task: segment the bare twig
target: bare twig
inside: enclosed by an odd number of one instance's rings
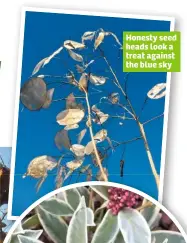
[[[144,142],[144,144],[146,151],[147,155],[151,168],[153,175],[154,175],[157,186],[158,189],[159,187],[159,185],[160,179],[155,166],[154,162],[149,146],[145,132],[144,128],[142,124],[139,120],[133,107],[126,93],[123,89],[120,83],[119,82],[117,77],[110,64],[105,56],[103,51],[100,48],[101,54],[102,56],[113,76],[119,88],[127,101],[128,104],[131,110],[133,117],[135,120],[138,126]]]
[[[64,98],[61,98],[53,100],[52,101],[52,102],[56,102],[63,101],[68,99],[68,97]],[[74,98],[78,99],[85,99],[85,97],[83,96],[78,96]]]
[[[165,115],[163,114],[165,113],[163,113],[159,115],[154,117],[149,120],[144,122],[144,123],[141,124],[143,125],[148,124],[148,123],[157,119]]]
[[[119,103],[116,104],[121,107],[129,113],[133,118],[134,120],[134,115],[131,113],[127,107]]]

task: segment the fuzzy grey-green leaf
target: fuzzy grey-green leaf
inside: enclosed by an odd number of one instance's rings
[[[97,185],[99,186],[91,186],[92,190],[93,190],[100,195],[103,199],[108,200],[109,199],[108,188],[107,186],[103,186]]]
[[[35,238],[28,237],[23,235],[19,235],[18,238],[20,243],[42,243],[42,241],[34,239]]]
[[[165,231],[161,230],[163,231],[158,231],[152,232],[151,237],[152,237],[152,241],[155,243],[161,243],[159,242],[163,243],[161,242],[168,243],[186,243],[185,239],[184,238],[181,233],[177,232],[169,231]]]
[[[69,216],[73,215],[73,211],[74,212],[70,205],[66,202],[62,200],[55,198],[51,198],[47,200],[46,200],[39,205],[48,212],[55,215],[62,216]]]
[[[92,209],[88,207],[86,208],[87,214],[87,226],[95,226],[94,219],[94,214]]]
[[[35,240],[37,240],[41,235],[43,231],[44,230],[24,230],[20,231],[20,226],[17,228],[19,228],[18,230],[16,229],[12,235],[11,240],[10,242],[13,243],[20,243],[20,239],[19,241],[18,236],[23,235],[27,237],[29,237]]]
[[[38,217],[38,216],[39,215],[35,214],[33,215],[24,221],[22,225],[24,229],[30,229],[34,228],[40,224]]]
[[[87,232],[87,211],[84,197],[82,197],[80,203],[72,218],[69,225],[67,234],[66,243],[74,243],[78,242],[83,243],[88,243]]]
[[[45,231],[48,235],[51,240],[55,243],[66,243],[67,227],[68,229],[67,225],[61,217],[53,214],[51,214],[42,208],[43,207],[38,206],[37,210],[40,222],[43,227]]]
[[[118,220],[117,216],[112,215],[111,211],[109,210],[108,210],[105,215],[102,221],[97,228],[95,232],[92,240],[91,243],[113,243],[113,242],[117,235],[119,231]]]
[[[117,236],[113,243],[126,243],[124,240],[122,235],[120,231],[117,235]]]
[[[72,209],[76,210],[80,202],[81,198],[81,196],[79,192],[76,188],[75,188],[68,190],[64,192],[66,202],[70,205]]]
[[[77,187],[77,189],[79,192],[82,198],[82,196],[84,196],[87,207],[88,207],[89,203],[89,200],[90,196],[89,191],[86,187],[82,186],[83,187]]]
[[[161,217],[160,213],[159,215],[160,209],[154,205],[150,206],[152,207],[147,207],[142,210],[141,213],[143,215],[147,222],[150,228],[151,229],[158,226],[159,221]]]
[[[151,232],[147,223],[143,216],[135,209],[129,208],[125,208],[124,210],[119,212],[118,215],[118,222],[120,230],[123,236],[125,242],[130,243],[135,243],[133,242],[139,243],[143,243],[141,242],[147,243],[151,243]]]

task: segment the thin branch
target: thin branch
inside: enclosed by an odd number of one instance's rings
[[[116,145],[113,145],[114,148],[117,148],[118,146],[130,143],[134,142],[143,138],[142,136],[140,137],[136,137],[132,139],[120,142],[117,142],[116,140]],[[109,147],[104,150],[107,151],[111,148],[109,145]]]
[[[141,116],[146,105],[148,100],[148,97],[146,97],[143,103],[140,113],[138,117],[140,119]]]
[[[126,93],[123,89],[119,82],[117,77],[110,64],[105,56],[103,51],[99,48],[101,52],[101,54],[106,63],[114,78],[116,83],[118,84],[119,88],[127,101],[128,104],[130,108],[134,118],[135,119],[138,126],[144,142],[144,144],[146,151],[147,155],[151,168],[153,175],[154,175],[157,186],[158,189],[159,187],[159,185],[160,179],[155,166],[154,162],[149,146],[146,136],[145,131],[143,126],[139,120],[133,107]]]
[[[70,82],[62,81],[54,81],[52,82],[47,82],[46,85],[59,84],[72,85]]]
[[[53,100],[52,101],[52,102],[56,102],[63,101],[68,99],[68,97],[64,98],[61,98]],[[85,99],[85,97],[83,96],[79,96],[74,98],[78,99]]]
[[[133,118],[134,119],[135,119],[133,114],[131,113],[127,107],[119,103],[116,104],[121,107],[129,113]]]
[[[141,124],[143,125],[148,124],[148,123],[157,119],[165,115],[163,114],[165,113],[163,113],[159,115],[150,119],[151,120],[146,121],[143,123]]]

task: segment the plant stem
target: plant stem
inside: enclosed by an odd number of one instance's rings
[[[150,119],[150,120],[145,121],[142,125],[148,124],[148,123],[157,119],[165,115],[163,114],[165,113],[163,113],[159,115]]]
[[[95,142],[93,133],[92,128],[91,113],[91,111],[88,98],[87,92],[85,93],[86,97],[86,101],[88,109],[88,121],[90,134],[93,146],[97,161],[99,167],[102,175],[104,179],[104,181],[108,181],[108,179],[102,166],[100,158],[98,154],[98,153]]]
[[[148,158],[151,168],[153,175],[154,175],[158,190],[159,188],[160,179],[158,174],[159,173],[157,173],[153,158],[149,147],[145,132],[143,125],[138,121],[137,120],[138,127],[139,125],[140,132],[142,136],[144,143],[144,144]]]
[[[145,132],[144,128],[142,124],[143,123],[140,123],[139,119],[136,114],[134,109],[127,95],[120,84],[116,75],[107,59],[104,55],[103,51],[100,49],[104,59],[113,76],[115,80],[115,83],[117,83],[117,85],[126,99],[130,108],[132,112],[132,115],[136,122],[138,126],[143,139],[145,148],[152,172],[154,176],[157,186],[158,189],[159,187],[159,185],[160,179],[156,169],[152,155],[149,147]]]
[[[93,133],[92,127],[91,110],[89,102],[87,90],[75,80],[75,81],[81,88],[84,92],[85,93],[85,97],[87,105],[88,115],[88,124],[90,135],[92,142],[94,150],[94,151],[98,165],[101,172],[102,176],[104,180],[104,181],[108,181],[108,179],[101,163],[101,162],[96,146]]]

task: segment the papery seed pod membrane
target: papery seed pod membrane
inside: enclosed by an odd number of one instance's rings
[[[84,160],[72,160],[74,161],[67,162],[66,165],[69,169],[73,171],[77,169],[82,165],[83,161]]]
[[[84,137],[87,131],[86,127],[85,129],[82,130],[78,135],[78,139],[77,140],[78,144],[80,144]]]
[[[89,41],[93,40],[93,39],[95,35],[95,31],[89,31],[85,32],[82,36],[82,42],[83,44],[85,40],[91,40]]]
[[[90,74],[89,77],[90,82],[95,85],[101,85],[105,84],[106,80],[106,77],[93,75],[94,74]]]
[[[23,178],[24,178],[29,175],[35,178],[39,178],[43,177],[47,175],[47,171],[50,170],[54,169],[57,165],[57,163],[55,159],[49,156],[45,155],[44,156],[40,156],[33,159],[29,164],[27,171],[23,176]]]
[[[73,86],[78,86],[78,83],[75,78],[73,74],[69,74],[71,75],[66,75],[66,77],[70,84],[75,85]]]
[[[70,40],[66,40],[65,42],[64,40],[64,47],[69,50],[77,49],[81,49],[85,48],[85,45],[82,43],[81,43],[74,41]]]
[[[85,68],[77,64],[76,65],[76,69],[78,73],[83,73],[85,69]]]
[[[58,131],[55,137],[55,143],[58,149],[61,150],[63,147],[67,149],[70,149],[71,145],[70,138],[69,140],[68,132],[66,130],[62,129],[63,130]]]
[[[102,30],[102,33],[101,31],[95,41],[94,46],[94,47],[96,50],[103,41],[105,36],[105,34]]]
[[[88,74],[87,73],[83,73],[80,78],[79,83],[79,89],[84,92],[88,90]]]
[[[85,148],[85,153],[86,155],[90,155],[94,150],[94,146],[92,141],[88,142],[88,143]],[[97,143],[97,141],[94,142]]]
[[[77,107],[77,106],[74,94],[72,93],[70,94],[69,94],[66,100],[66,109],[72,109]]]
[[[84,157],[85,153],[85,147],[83,145],[77,144],[76,144],[72,145],[73,146],[69,149],[78,157]]]
[[[101,130],[95,134],[94,139],[98,141],[96,142],[101,142],[105,140],[107,136],[107,130],[105,129],[103,129]]]
[[[49,108],[50,104],[51,105],[54,92],[55,89],[53,87],[51,90],[50,88],[47,92],[46,99],[44,104],[42,108],[46,108],[44,109]]]
[[[96,118],[94,118],[92,119],[94,123],[98,124],[99,125],[100,125],[107,121],[109,117],[109,115],[108,114],[104,114],[102,111],[99,115],[97,113]]]
[[[119,97],[120,99],[119,94],[120,93],[111,93],[108,98],[112,104],[116,104],[119,103]]]
[[[98,109],[96,105],[93,105],[92,108],[92,110],[95,114],[95,118],[92,119],[94,123],[95,122],[96,124],[100,124],[100,125],[104,123],[104,122],[108,120],[109,116],[108,114],[104,114],[101,110]]]
[[[47,90],[45,82],[43,79],[36,77],[37,78],[32,78],[26,82],[24,84],[21,89],[20,96],[21,101],[25,107],[32,111],[41,109],[45,103],[47,98]]]
[[[79,125],[78,124],[74,124],[72,125],[68,125],[64,127],[64,130],[68,130],[66,131],[73,130],[79,128]]]
[[[75,51],[69,50],[68,51],[68,52],[71,58],[76,61],[81,62],[83,62],[83,58],[80,54],[73,52]]]
[[[160,83],[156,85],[147,93],[147,96],[151,99],[159,99],[165,96],[166,94],[166,83]]]
[[[121,43],[115,34],[111,32],[105,32],[105,36],[110,36],[111,35],[115,40],[120,47],[122,47],[122,44]]]
[[[55,51],[49,56],[45,58],[44,58],[40,61],[38,63],[35,67],[32,73],[32,75],[36,74],[37,72],[47,64],[58,54],[63,50],[63,47],[58,48],[56,51]]]
[[[65,125],[65,126],[69,125],[73,125],[78,123],[83,119],[84,115],[84,111],[79,109],[68,109],[66,110],[65,110],[59,113],[56,118],[57,122],[61,125]]]

